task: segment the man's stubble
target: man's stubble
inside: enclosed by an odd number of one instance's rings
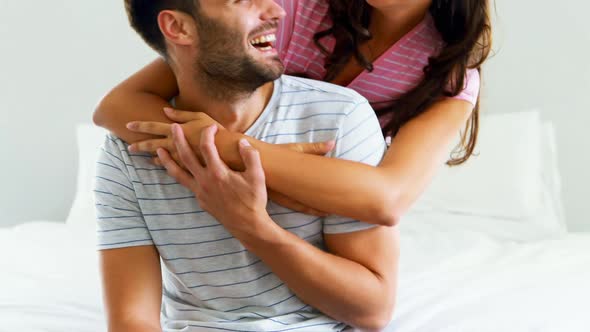
[[[278,57],[272,61],[274,65],[267,65],[259,63],[243,48],[243,36],[237,31],[203,15],[199,15],[197,19],[198,33],[198,57],[195,61],[194,70],[194,78],[201,83],[202,87],[206,89],[210,96],[216,99],[229,101],[249,95],[263,85],[280,77],[284,70],[284,66]],[[263,26],[255,30],[264,30]]]

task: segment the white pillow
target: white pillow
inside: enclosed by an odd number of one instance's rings
[[[437,220],[447,228],[457,227],[467,230],[475,230],[514,241],[534,241],[559,236],[565,233],[567,229],[564,217],[561,195],[561,183],[557,160],[557,155],[554,128],[552,124],[540,122],[538,111],[507,114],[487,115],[483,117],[478,145],[479,156],[475,156],[462,166],[451,168],[445,167],[437,176],[429,188],[408,215],[408,219],[415,218],[426,221],[430,219]]]
[[[567,227],[563,203],[562,194],[561,174],[559,170],[558,160],[557,143],[555,133],[555,128],[553,124],[549,122],[544,122],[542,125],[542,166],[542,183],[546,193],[545,197],[550,201],[547,204],[551,205],[557,221],[558,227],[561,231],[567,231]]]
[[[541,152],[541,123],[538,112],[520,112],[515,113],[486,115],[482,117],[476,153],[467,163],[456,167],[443,167],[414,208],[421,211],[434,210],[476,215],[517,219],[535,216],[543,202],[541,175],[542,171]]]
[[[95,212],[93,191],[96,165],[99,149],[103,145],[107,131],[103,129],[90,124],[79,124],[76,128],[76,133],[79,157],[78,162],[77,188],[75,198],[66,221],[67,224],[78,225],[95,225]]]

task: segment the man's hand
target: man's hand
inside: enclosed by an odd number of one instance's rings
[[[392,233],[392,229],[380,227],[344,235],[333,235],[325,234],[326,244],[334,253],[325,252],[275,224],[265,210],[267,198],[264,173],[258,153],[244,141],[240,146],[240,152],[246,166],[246,172],[233,172],[220,159],[214,144],[215,126],[204,130],[200,146],[206,166],[200,164],[178,125],[173,125],[174,139],[181,159],[188,169],[190,174],[177,165],[165,150],[159,149],[158,153],[170,175],[195,193],[201,207],[213,215],[250,251],[262,259],[280,279],[304,301],[338,320],[363,329],[379,330],[390,321],[395,296],[397,257],[397,240]]]
[[[211,126],[203,130],[199,146],[206,166],[202,166],[190,146],[184,135],[182,127],[176,124],[172,128],[174,140],[179,157],[188,170],[188,172],[181,168],[164,149],[158,149],[158,155],[171,176],[177,179],[180,183],[194,192],[201,208],[210,213],[238,238],[242,235],[255,235],[251,233],[259,228],[252,224],[252,221],[262,221],[266,223],[269,219],[260,217],[266,215],[267,194],[265,183],[265,177],[259,154],[245,139],[241,140],[239,151],[247,170],[243,172],[237,172],[232,170],[221,160],[214,142],[217,126]]]

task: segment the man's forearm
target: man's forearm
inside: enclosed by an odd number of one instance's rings
[[[291,233],[281,228],[269,219],[269,229],[259,237],[235,235],[247,248],[263,260],[282,281],[302,300],[333,318],[358,328],[367,329],[379,329],[390,320],[393,299],[387,295],[392,293],[392,286],[390,282],[375,272],[356,262],[322,251]]]

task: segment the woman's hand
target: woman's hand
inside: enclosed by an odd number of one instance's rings
[[[138,133],[148,134],[161,136],[163,138],[145,140],[130,145],[129,150],[133,152],[148,152],[156,156],[156,151],[160,148],[168,150],[173,158],[177,163],[181,163],[173,138],[172,127],[170,123],[135,121],[127,124],[127,128],[131,131]],[[168,118],[173,121],[180,124],[184,132],[189,143],[198,156],[201,154],[198,148],[202,130],[208,126],[215,125],[221,128],[223,127],[205,113],[197,112],[180,111],[168,108],[164,108],[165,113]]]
[[[162,136],[162,138],[143,141],[130,145],[130,151],[137,151],[148,152],[156,155],[157,149],[165,149],[172,160],[182,168],[187,169],[179,155],[176,144],[173,139],[172,125],[167,123],[153,122],[143,122],[137,121],[128,123],[128,129],[135,132]],[[219,126],[219,130],[225,130],[220,124],[204,113],[183,111],[166,108],[165,113],[171,120],[180,123],[185,136],[188,143],[196,154],[197,158],[201,158],[200,143],[203,129],[213,125]],[[325,141],[327,142],[307,143],[298,143],[278,144],[282,147],[297,152],[318,155],[324,155],[331,151],[334,147],[335,141]],[[289,209],[307,214],[318,216],[327,216],[325,212],[313,209],[278,192],[269,189],[268,194],[273,201]],[[163,162],[160,157],[155,157],[153,162],[159,166],[163,166]],[[241,160],[241,155],[227,157],[222,160]],[[230,153],[237,150],[233,149],[222,149]]]
[[[149,122],[135,121],[127,124],[127,128],[131,131],[138,133],[161,136],[162,138],[141,141],[130,145],[129,150],[135,152],[148,152],[156,156],[156,151],[160,148],[166,149],[177,163],[181,163],[172,136],[171,124],[159,122]],[[200,152],[199,148],[201,135],[201,131],[205,128],[212,125],[218,126],[220,130],[225,130],[221,125],[205,113],[183,111],[165,108],[165,112],[168,118],[175,122],[180,124],[186,137],[188,142],[199,158]],[[291,150],[297,152],[318,155],[324,155],[331,151],[335,144],[334,140],[325,142],[309,143],[297,143],[279,144],[280,146]],[[223,160],[238,160],[241,156],[224,156],[222,151],[221,155]],[[154,159],[155,164],[162,165],[158,157]],[[231,153],[235,151],[234,149],[227,149],[227,153]]]
[[[247,170],[243,172],[237,172],[232,170],[221,160],[214,142],[217,126],[209,126],[203,131],[199,146],[206,166],[201,165],[183,133],[183,128],[175,123],[172,128],[174,142],[180,158],[188,170],[188,172],[179,166],[164,149],[158,149],[157,153],[168,173],[184,186],[194,192],[201,208],[208,212],[224,225],[233,234],[251,234],[256,227],[251,223],[259,221],[266,223],[269,219],[266,211],[267,197],[264,173],[259,154],[245,139],[240,141],[239,151]]]

